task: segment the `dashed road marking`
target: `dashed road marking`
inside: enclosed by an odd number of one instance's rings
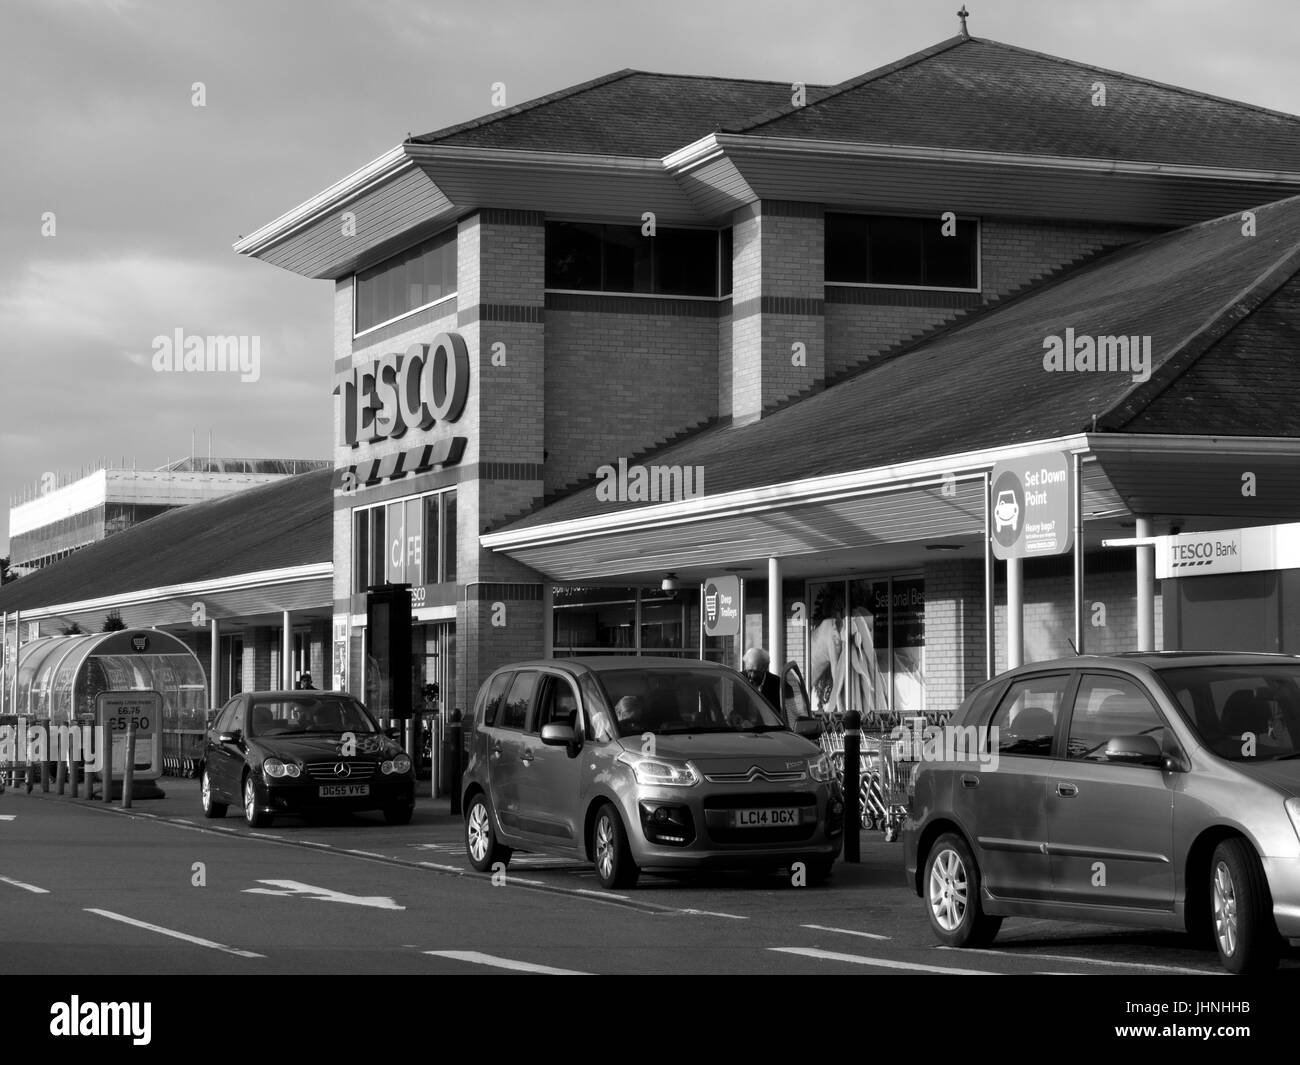
[[[981,954],[1011,958],[1027,958],[1116,967],[1199,975],[1215,975],[1217,970],[1191,968],[1151,963],[1125,962],[1099,959],[1080,956],[1067,956],[1005,950],[994,950],[975,948],[957,948],[942,946],[934,949],[945,950],[959,950],[964,954]]]
[[[812,924],[804,924],[800,926],[809,929],[850,935],[877,940],[888,941],[892,937],[862,931]]]
[[[999,975],[991,971],[928,965],[829,951],[816,948],[777,947],[768,949],[775,952],[791,954],[822,960],[835,961],[867,966],[910,971],[964,975]]]
[[[699,916],[708,916],[741,920],[750,918],[748,916],[690,908],[677,908],[674,912],[690,915]]]
[[[230,947],[219,943],[142,921],[109,911],[93,908],[86,908],[86,911],[103,917],[194,944],[245,958],[264,958],[265,955]]]
[[[593,975],[588,973],[542,965],[494,956],[475,951],[424,951],[429,955],[497,968],[520,972],[551,975]]]
[[[6,877],[0,875],[0,881],[36,894],[47,894],[51,893],[46,889],[20,881]]]

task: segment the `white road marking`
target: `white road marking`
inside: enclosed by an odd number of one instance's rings
[[[477,951],[424,951],[429,955],[481,965],[521,972],[551,975],[593,975],[580,971],[563,969],[488,955]]]
[[[630,897],[625,895],[621,895],[588,889],[574,889],[575,893],[579,894],[588,895],[600,898],[613,899],[627,901]]]
[[[891,937],[883,935],[848,929],[810,924],[803,924],[801,927],[814,930],[824,931],[857,936],[871,939],[888,941]]]
[[[257,832],[249,832],[248,835],[257,838],[276,840],[283,840],[287,838],[279,835]]]
[[[457,867],[428,862],[419,862],[419,866],[446,872],[451,872],[463,875],[465,871]]]
[[[396,860],[387,855],[355,849],[344,849],[345,853],[368,857],[384,859],[385,860]]]
[[[193,820],[175,817],[166,819],[172,822],[181,824],[192,825],[196,823]]]
[[[298,840],[297,842],[302,845],[327,849],[334,849],[331,844],[306,840]]]
[[[767,948],[775,952],[799,955],[818,959],[836,961],[862,965],[902,970],[949,974],[972,975],[998,975],[991,971],[944,967],[890,960],[823,950],[816,948],[787,948]]]
[[[0,815],[0,821],[14,821],[17,815]]]
[[[690,908],[682,908],[675,911],[676,912],[689,915],[718,917],[732,919],[749,919],[748,916],[740,915]]]
[[[1023,957],[1028,958],[1117,967],[1200,975],[1214,975],[1217,970],[1198,969],[1151,963],[1126,962],[1106,960],[1077,956],[1066,956],[1033,952],[1020,952],[1008,950],[994,950],[974,948],[956,948],[941,946],[934,949],[945,950],[960,950],[964,954],[983,954],[1010,958]]]
[[[251,893],[278,896],[294,896],[308,898],[319,901],[330,901],[390,910],[404,910],[405,907],[395,903],[392,898],[381,896],[361,897],[347,894],[290,880],[257,880],[259,884],[271,885],[264,888],[244,889],[244,893]]]
[[[0,876],[0,881],[33,893],[42,894],[50,893],[48,890],[7,877]]]
[[[246,958],[264,958],[265,955],[230,947],[205,939],[155,925],[109,911],[86,907],[86,911],[117,921],[201,946]]]

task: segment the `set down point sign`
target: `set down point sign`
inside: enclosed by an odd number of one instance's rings
[[[993,553],[1001,559],[1063,554],[1072,547],[1074,491],[1070,456],[1061,452],[1046,452],[998,464],[992,471],[991,523]]]

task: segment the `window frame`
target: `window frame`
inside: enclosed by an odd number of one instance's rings
[[[352,273],[352,335],[354,340],[444,302],[455,300],[458,296],[459,255],[458,240],[458,224],[453,224],[429,236],[416,241],[397,251],[378,262]],[[450,235],[446,243],[456,248],[456,275],[450,292],[433,300],[371,325],[361,330],[357,330],[361,275],[376,271],[402,257],[413,250],[446,238]]]
[[[1061,750],[1063,729],[1073,710],[1073,701],[1079,685],[1080,673],[1077,669],[1056,669],[1010,677],[994,703],[993,709],[988,715],[988,749],[991,753],[996,748],[999,757],[1018,757],[1051,760],[1063,760]],[[1055,720],[1051,743],[1046,753],[1019,751],[1004,750],[991,731],[998,714],[1008,697],[1017,686],[1027,682],[1058,677],[1065,679]]]
[[[1070,697],[1069,711],[1063,730],[1058,722],[1057,741],[1064,741],[1060,754],[1061,760],[1074,764],[1101,765],[1121,765],[1127,768],[1158,769],[1162,767],[1071,756],[1069,748],[1069,740],[1072,733],[1075,714],[1079,706],[1079,697],[1090,678],[1127,682],[1144,697],[1162,725],[1161,750],[1167,756],[1177,751],[1179,747],[1169,721],[1150,688],[1138,678],[1124,672],[1091,668],[1079,670],[1075,685]]]
[[[825,258],[823,252],[823,267],[824,285],[828,287],[926,292],[983,293],[983,256],[982,252],[983,216],[968,218],[958,216],[957,221],[972,221],[975,226],[975,287],[938,286],[919,284],[893,284],[874,282],[831,281],[825,278]],[[826,210],[824,217],[835,215],[849,215],[862,218],[876,218],[899,219],[908,218],[933,220],[935,215],[914,213],[892,214],[846,210]]]
[[[553,287],[546,283],[546,276],[549,271],[549,245],[544,232],[543,269],[543,284],[545,293],[572,295],[605,295],[631,298],[685,300],[704,302],[719,302],[731,298],[734,287],[734,269],[728,293],[721,292],[726,274],[723,265],[723,232],[732,231],[732,254],[734,258],[734,225],[717,227],[708,226],[679,225],[656,227],[656,235],[665,231],[688,231],[713,233],[715,240],[714,295],[675,294],[657,291],[643,292],[619,289],[605,288],[605,247],[604,226],[615,226],[639,230],[639,225],[605,219],[562,217],[547,217],[543,223],[544,229],[554,224],[601,226],[601,245],[600,288],[575,288]],[[651,274],[653,286],[657,284],[658,278],[657,262],[652,258]]]

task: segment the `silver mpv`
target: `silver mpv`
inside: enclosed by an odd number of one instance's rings
[[[594,862],[599,881],[605,888],[632,887],[643,870],[674,874],[715,868],[790,867],[802,862],[803,883],[825,881],[842,844],[844,805],[830,761],[814,740],[819,726],[801,723],[798,734],[737,671],[707,661],[619,656],[525,662],[498,668],[481,686],[467,727],[470,756],[463,783],[467,857],[481,873],[506,866],[515,850],[552,853]]]

